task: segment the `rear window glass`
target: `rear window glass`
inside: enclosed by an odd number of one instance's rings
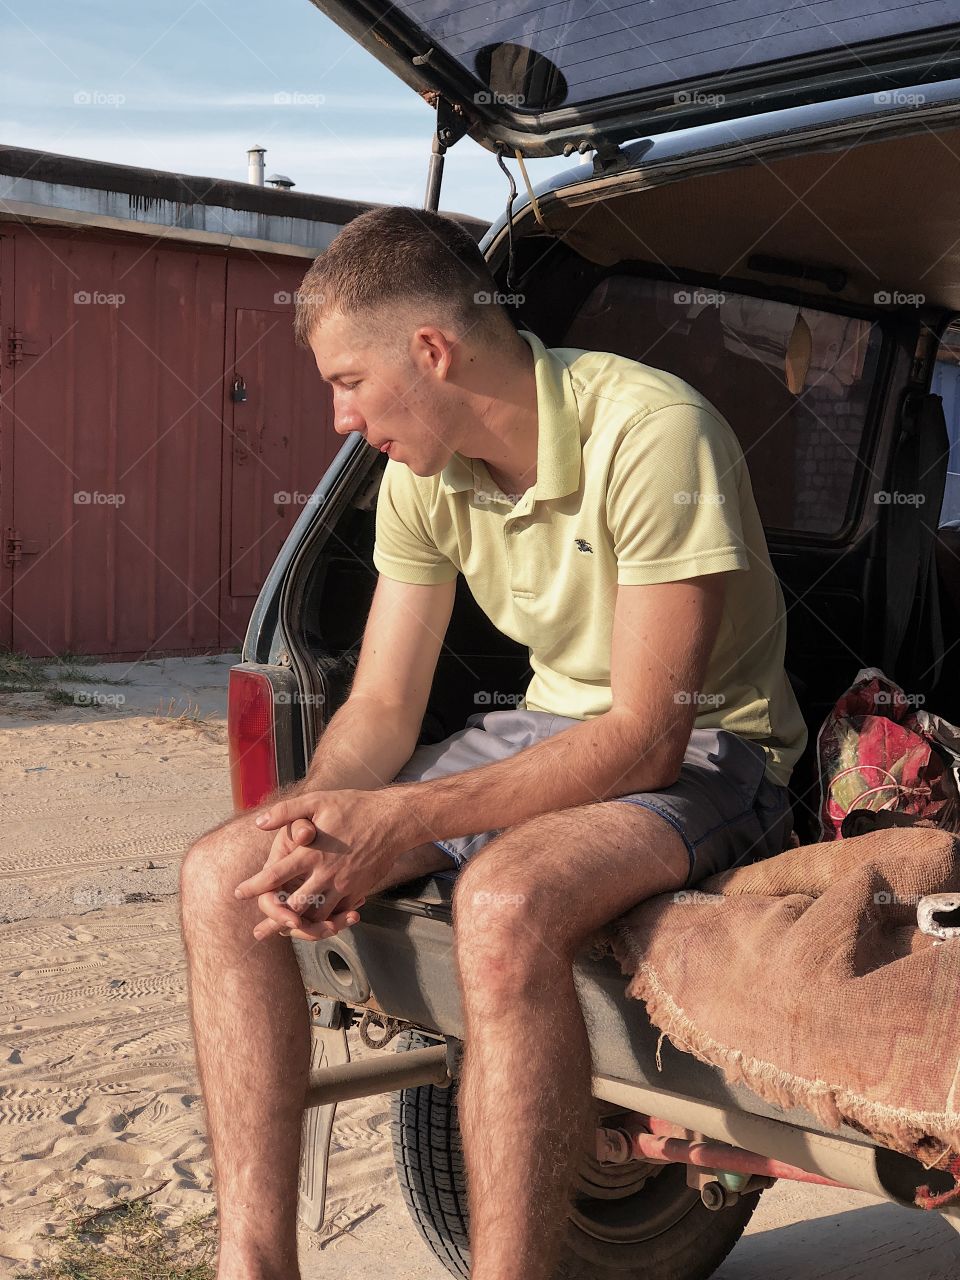
[[[534,4],[527,0],[456,4],[448,0],[401,0],[395,7],[427,34],[425,44],[434,43],[456,59],[483,86],[506,97],[506,104],[520,111],[552,109],[599,100],[623,93],[679,85],[813,54],[839,54],[856,63],[856,46],[955,24],[959,15],[956,0],[929,0],[917,5],[897,0],[824,0],[798,5],[775,0],[674,0],[668,4],[567,0],[563,3]]]
[[[949,442],[948,464],[942,508],[939,523],[960,523],[960,326],[953,324],[943,337],[931,385],[931,391],[942,397]]]
[[[858,465],[871,387],[875,377],[882,334],[870,321],[808,307],[633,276],[611,274],[592,291],[558,345],[613,352],[675,374],[691,384],[717,408],[737,434],[747,462],[760,515],[767,528],[834,536],[844,527]]]

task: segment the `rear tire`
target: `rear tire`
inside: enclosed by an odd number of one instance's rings
[[[686,1186],[686,1167],[673,1164],[659,1169],[636,1161],[629,1166],[586,1166],[577,1181],[560,1260],[552,1280],[706,1280],[717,1268],[741,1236],[759,1200],[759,1191],[740,1198],[733,1206],[717,1211],[706,1210],[697,1191]],[[446,1089],[430,1085],[399,1091],[392,1104],[393,1149],[399,1184],[411,1217],[427,1245],[452,1276],[469,1278],[469,1227],[465,1172],[454,1084]],[[436,1042],[418,1033],[409,1031],[398,1038],[397,1052],[426,1047]]]

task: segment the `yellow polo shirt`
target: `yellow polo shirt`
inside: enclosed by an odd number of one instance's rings
[[[723,616],[698,700],[696,727],[721,727],[758,742],[767,754],[767,775],[784,786],[806,742],[807,731],[784,669],[786,622],[782,592],[772,567],[741,447],[730,425],[700,393],[678,377],[619,355],[572,348],[547,348],[531,331],[519,331],[534,353],[538,414],[537,479],[515,504],[496,487],[483,461],[454,454],[439,476],[421,477],[397,460],[387,460],[378,496],[373,561],[380,574],[409,583],[441,583],[462,572],[479,606],[501,632],[528,648],[533,675],[521,706],[585,720],[609,710],[612,630],[617,585],[658,583],[729,570]]]

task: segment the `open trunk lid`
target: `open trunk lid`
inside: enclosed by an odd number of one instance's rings
[[[470,136],[492,151],[500,144],[532,157],[566,154],[584,142],[600,151],[625,140],[691,125],[870,92],[893,95],[904,88],[960,75],[960,0],[927,0],[907,4],[893,0],[813,0],[797,7],[784,0],[677,0],[666,7],[647,0],[562,0],[556,4],[522,0],[462,4],[443,0],[311,0],[323,12],[424,97],[439,93],[468,119]]]

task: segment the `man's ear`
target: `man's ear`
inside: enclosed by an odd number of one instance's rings
[[[446,381],[452,366],[456,344],[455,338],[440,327],[431,325],[420,325],[412,333],[410,343],[410,356],[413,364],[421,374],[428,374]]]

